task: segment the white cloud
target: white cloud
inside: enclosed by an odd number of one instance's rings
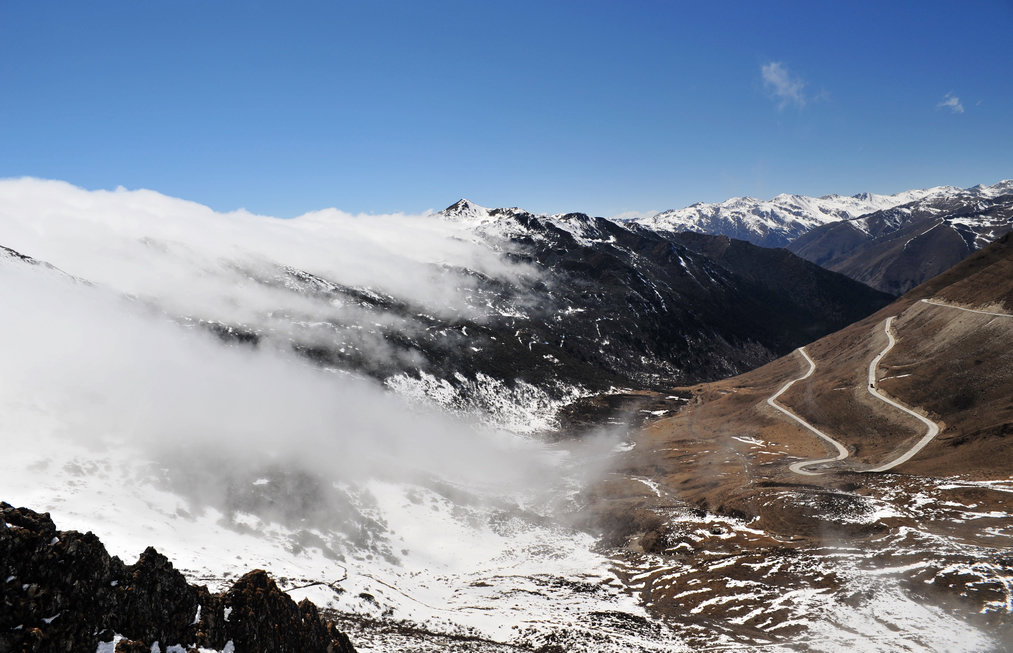
[[[410,355],[387,342],[384,332],[408,333],[424,328],[402,313],[372,308],[297,286],[285,269],[303,270],[351,288],[381,291],[430,315],[482,319],[486,298],[472,299],[473,281],[466,268],[511,284],[533,270],[510,262],[462,225],[433,216],[353,216],[332,209],[285,220],[242,213],[219,214],[204,206],[149,191],[88,191],[62,182],[27,179],[0,180],[0,243],[63,270],[13,264],[0,253],[0,302],[6,319],[0,321],[0,356],[5,370],[0,381],[0,415],[38,396],[80,441],[116,441],[156,449],[169,442],[172,449],[193,453],[207,447],[225,452],[224,458],[247,459],[252,451],[265,453],[256,462],[303,451],[296,466],[334,473],[343,478],[406,466],[426,475],[457,480],[480,468],[483,482],[504,463],[500,436],[438,414],[424,415],[370,380],[318,370],[283,346],[287,341],[353,348],[373,361]],[[257,348],[227,347],[205,331],[184,328],[169,318],[179,315],[242,326],[276,338]],[[30,430],[0,427],[0,451],[11,437],[24,447]],[[538,466],[538,453],[520,460],[512,472]],[[95,284],[77,283],[70,274]]]
[[[514,281],[534,270],[511,262],[474,237],[473,230],[433,215],[351,215],[332,208],[285,220],[241,212],[219,214],[204,206],[146,190],[89,191],[61,182],[26,178],[0,180],[0,228],[4,245],[129,296],[150,300],[170,314],[226,321],[274,331],[284,327],[276,316],[315,315],[321,320],[349,324],[361,323],[360,306],[354,302],[337,304],[324,297],[288,291],[285,269],[302,270],[351,288],[369,288],[428,309],[431,314],[449,318],[482,319],[489,309],[472,298],[473,278],[460,270],[473,269],[493,278]]]
[[[964,108],[959,98],[951,93],[948,92],[942,101],[937,104],[937,108],[947,108],[954,114],[964,113]]]
[[[471,271],[520,287],[535,269],[517,265],[464,223],[430,216],[354,216],[330,209],[286,221],[247,213],[219,214],[206,207],[149,191],[87,191],[61,182],[0,179],[0,244],[58,266],[28,265],[0,248],[0,498],[46,509],[65,527],[96,531],[116,555],[133,556],[150,543],[195,575],[218,578],[256,566],[293,578],[348,579],[349,596],[382,583],[446,606],[452,590],[494,573],[489,566],[496,559],[515,575],[515,551],[557,551],[592,544],[556,527],[552,518],[596,471],[603,474],[616,441],[605,433],[575,450],[487,427],[409,402],[370,379],[315,367],[281,343],[328,333],[330,347],[351,346],[374,359],[385,356],[383,326],[404,334],[413,328],[405,311],[391,311],[301,286],[284,269],[303,270],[365,292],[382,291],[428,315],[480,317],[490,310],[488,294],[474,292]],[[266,340],[256,347],[228,345],[205,330],[185,327],[166,316],[190,315],[279,334],[275,346]],[[418,618],[417,601],[383,603],[401,618]],[[587,574],[589,552],[564,569]],[[428,619],[449,615],[449,608],[434,608]],[[565,617],[537,617],[547,624]]]
[[[789,105],[794,104],[800,107],[804,106],[807,100],[803,92],[806,83],[800,78],[793,76],[781,62],[770,62],[761,66],[761,72],[765,88],[777,99],[779,109],[783,109]]]

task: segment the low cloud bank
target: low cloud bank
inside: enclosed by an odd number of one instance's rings
[[[528,473],[539,474],[539,446],[531,441],[483,430],[441,414],[408,405],[373,382],[342,373],[330,373],[279,350],[226,346],[204,330],[188,330],[137,304],[115,296],[101,288],[79,284],[57,273],[27,266],[4,265],[0,296],[6,317],[0,323],[0,344],[5,370],[0,381],[0,398],[9,410],[35,414],[65,438],[97,447],[135,447],[160,457],[186,451],[188,456],[211,456],[238,467],[270,464],[296,466],[350,481],[376,475],[425,474],[467,484],[520,484]],[[8,446],[33,446],[32,428],[39,424],[30,419],[22,431],[11,421],[1,430]]]
[[[349,215],[333,208],[286,220],[240,212],[217,213],[205,206],[144,190],[87,191],[62,182],[28,179],[0,180],[0,243],[72,274],[154,305],[169,315],[224,323],[293,340],[310,347],[321,344],[358,351],[363,357],[400,363],[416,354],[391,347],[383,332],[411,334],[425,328],[425,316],[480,321],[497,311],[493,302],[477,293],[476,275],[523,287],[538,275],[533,268],[510,261],[498,249],[508,245],[479,238],[466,226],[434,215]]]
[[[284,275],[286,267],[364,292],[380,292],[438,314],[480,320],[488,306],[470,295],[473,273],[524,286],[536,272],[513,262],[461,225],[433,216],[350,216],[331,209],[287,221],[242,213],[218,214],[203,206],[145,191],[87,191],[59,182],[24,179],[0,181],[1,244],[56,266],[58,270],[0,258],[0,302],[6,313],[0,324],[0,410],[8,417],[0,430],[1,446],[40,452],[69,441],[103,454],[129,455],[162,469],[162,480],[212,501],[269,469],[311,476],[318,487],[380,479],[440,484],[528,505],[572,488],[579,465],[574,458],[537,441],[472,423],[400,398],[370,379],[314,366],[284,346],[249,347],[224,343],[205,329],[186,327],[173,318],[186,317],[273,329],[290,338],[325,323],[333,345],[335,324],[352,334],[369,332],[364,326],[411,329],[404,316],[311,292],[316,280]],[[391,357],[409,355],[386,344],[381,330],[358,341],[366,356]],[[600,460],[614,439],[606,434],[589,445],[587,460]],[[305,511],[307,497],[291,496],[279,510]],[[572,471],[564,481],[561,464]]]

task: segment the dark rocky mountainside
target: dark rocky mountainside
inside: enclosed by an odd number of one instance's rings
[[[826,270],[814,266],[782,249],[759,248],[740,240],[686,232],[667,236],[672,240],[715,261],[741,279],[742,287],[748,290],[756,310],[765,311],[773,328],[782,334],[787,333],[814,334],[831,332],[839,324],[848,323],[857,317],[859,307],[869,306],[871,296],[865,285],[852,283],[846,277],[826,274]]]
[[[204,586],[191,586],[166,558],[149,547],[134,565],[126,565],[118,558],[110,556],[94,534],[57,530],[49,516],[0,502],[0,612],[0,653],[64,651],[95,651],[100,642],[111,642],[115,633],[125,637],[116,644],[116,652],[150,651],[153,644],[223,649],[230,641],[236,651],[351,653],[355,650],[347,637],[321,618],[315,605],[305,600],[298,604],[283,593],[263,570],[250,571],[223,594],[211,594]]]
[[[889,297],[789,255],[724,238],[699,235],[692,239],[577,213],[541,217],[518,209],[481,209],[463,200],[444,211],[449,219],[471,220],[486,237],[503,237],[510,243],[510,258],[534,266],[542,273],[539,284],[530,289],[538,302],[528,310],[475,323],[456,324],[479,351],[462,357],[438,340],[410,342],[424,352],[427,363],[418,370],[444,378],[485,374],[509,382],[518,379],[543,388],[561,382],[598,390],[614,386],[636,387],[719,378],[751,368],[870,313],[888,302]],[[508,304],[510,289],[492,289]]]
[[[788,245],[789,250],[808,260],[889,293],[899,295],[948,269],[972,253],[1013,229],[1013,194],[984,197],[970,189],[960,193],[915,202],[816,228],[801,236]]]
[[[433,275],[467,285],[468,310],[449,314],[410,297],[397,297],[374,288],[353,287],[294,266],[269,264],[255,268],[227,264],[245,283],[278,298],[279,306],[255,321],[236,323],[223,310],[220,317],[194,316],[144,300],[185,324],[203,326],[228,342],[253,347],[282,344],[323,366],[368,375],[399,390],[419,393],[451,407],[495,414],[505,392],[522,405],[533,391],[543,403],[616,388],[651,388],[718,379],[756,367],[873,312],[891,300],[889,296],[791,255],[716,236],[656,232],[643,227],[575,213],[541,217],[518,209],[482,209],[463,200],[445,210],[439,219],[458,223],[495,258],[526,272],[507,280],[467,268],[432,265]],[[353,310],[354,321],[343,322],[326,311],[335,304]],[[0,254],[14,265],[39,262],[6,248]],[[280,305],[315,305],[323,308],[298,312]]]

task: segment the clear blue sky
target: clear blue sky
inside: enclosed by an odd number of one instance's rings
[[[443,207],[463,196],[488,206],[518,206],[545,212],[576,210],[601,215],[677,207],[739,195],[887,192],[943,184],[965,186],[1013,177],[1013,7],[1010,2],[808,2],[468,1],[230,2],[211,0],[62,2],[4,0],[0,2],[0,177],[29,176],[60,179],[89,188],[149,188],[225,210],[241,208],[282,217],[331,206],[354,212],[418,211]]]

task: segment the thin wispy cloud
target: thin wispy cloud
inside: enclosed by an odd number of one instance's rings
[[[778,108],[782,110],[792,104],[802,107],[806,105],[806,98],[803,92],[806,83],[800,78],[791,74],[782,62],[772,62],[762,65],[761,72],[765,89],[778,101]]]
[[[937,104],[937,108],[949,109],[954,114],[964,113],[964,107],[958,97],[948,92],[942,101]]]

